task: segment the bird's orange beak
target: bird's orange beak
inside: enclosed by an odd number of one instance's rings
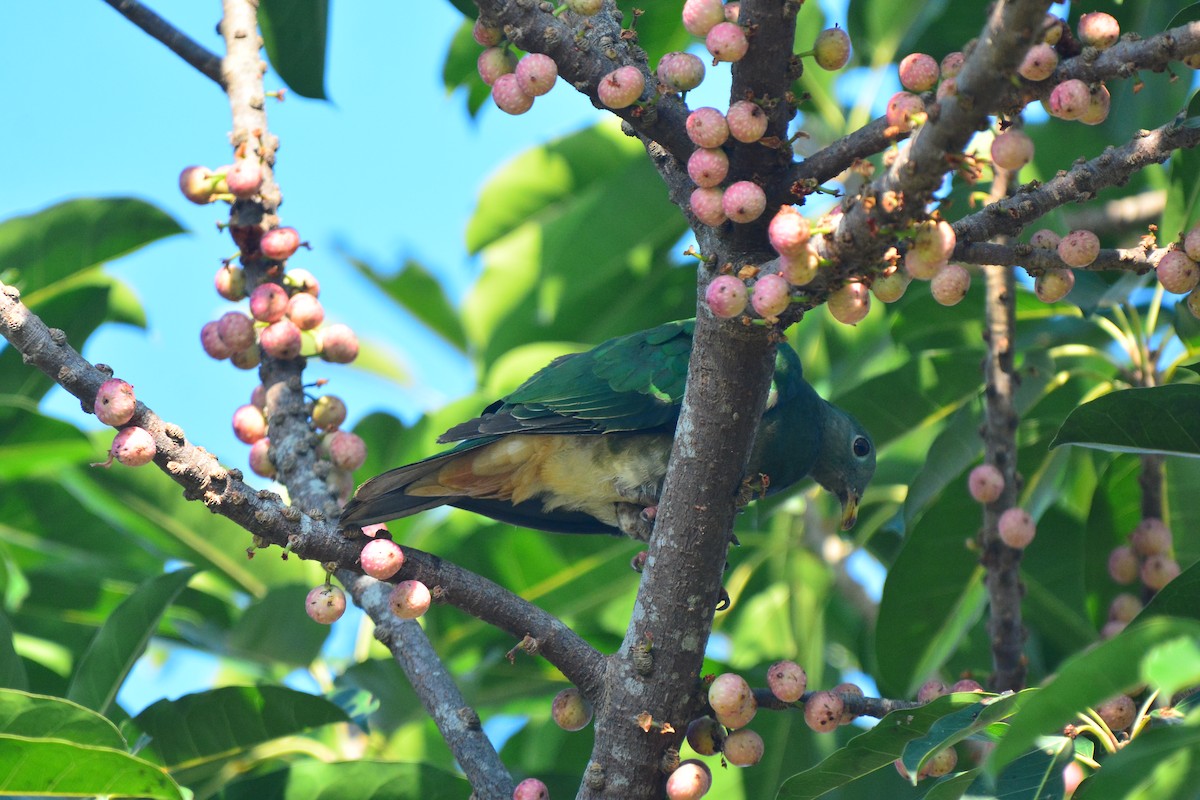
[[[855,493],[851,492],[841,499],[842,510],[841,527],[842,531],[848,531],[856,525],[859,499]]]

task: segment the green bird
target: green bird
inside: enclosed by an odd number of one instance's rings
[[[448,451],[384,473],[364,483],[342,511],[341,526],[362,526],[407,516],[446,504],[516,525],[556,532],[625,534],[640,540],[648,540],[666,472],[691,354],[694,319],[669,324],[609,340],[588,351],[559,357],[475,418],[450,428],[438,441],[459,443]],[[780,492],[808,475],[841,500],[843,530],[854,526],[859,502],[875,470],[875,450],[870,436],[850,415],[821,398],[803,378],[799,357],[784,343],[777,348],[774,378],[749,462],[749,476],[765,476],[766,494]]]

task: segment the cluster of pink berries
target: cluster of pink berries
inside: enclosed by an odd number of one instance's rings
[[[142,466],[152,461],[158,450],[151,434],[143,428],[128,424],[135,414],[137,403],[132,386],[124,380],[109,378],[99,388],[93,407],[97,418],[103,423],[120,429],[115,436],[106,461],[92,465],[110,467],[114,459],[127,466]]]
[[[934,678],[927,681],[919,688],[916,699],[920,704],[928,703],[944,695],[962,692],[968,693],[983,692],[983,688],[977,681],[970,679],[962,679],[949,686],[938,679]],[[937,753],[924,764],[917,776],[918,781],[925,778],[939,778],[954,770],[958,763],[958,754],[955,747],[951,746]],[[898,758],[894,763],[897,772],[906,780],[911,781],[911,775]]]
[[[1197,287],[1200,281],[1200,225],[1196,225],[1185,234],[1181,243],[1173,246],[1161,257],[1156,267],[1157,279],[1165,290],[1177,294],[1187,294],[1186,306],[1195,317],[1200,318],[1200,291]]]
[[[682,12],[683,25],[690,34],[704,39],[706,47],[713,58],[713,65],[722,62],[736,62],[744,57],[750,45],[745,30],[739,26],[740,3],[734,2],[724,4],[719,0],[686,0]]]
[[[1007,546],[1017,549],[1024,549],[1030,545],[1036,534],[1036,523],[1027,511],[1018,507],[1011,507],[1002,512],[997,523],[999,537]],[[968,475],[968,490],[974,500],[985,505],[996,502],[1001,496],[1005,487],[1005,480],[1000,470],[994,465],[985,463],[974,468]]]
[[[518,60],[505,41],[503,30],[479,18],[474,24],[473,35],[476,42],[485,48],[476,61],[478,72],[484,83],[491,87],[493,101],[504,112],[515,115],[523,114],[531,108],[535,98],[546,94],[553,88],[558,76],[557,65],[549,56],[532,52]],[[593,14],[599,10],[600,2],[580,1],[567,5],[582,8],[576,13]]]
[[[1108,570],[1111,578],[1120,585],[1129,585],[1139,580],[1146,589],[1152,592],[1160,590],[1180,574],[1180,566],[1173,556],[1173,536],[1166,524],[1160,518],[1148,517],[1141,520],[1130,533],[1128,544],[1116,547],[1110,554],[1108,561]],[[1107,637],[1119,632],[1141,609],[1141,602],[1133,595],[1123,594],[1117,596],[1110,607],[1108,623],[1104,626],[1103,633]]]
[[[1077,120],[1089,125],[1098,125],[1108,117],[1112,97],[1102,82],[1091,85],[1077,79],[1068,79],[1055,86],[1050,97],[1042,103],[1050,115],[1066,120]],[[1044,41],[1031,48],[1017,72],[1028,80],[1036,82],[1048,79],[1058,65],[1058,54],[1054,46],[1059,45],[1066,30],[1066,21],[1048,14]],[[1096,50],[1104,50],[1116,43],[1120,36],[1119,24],[1115,18],[1105,12],[1090,12],[1080,16],[1077,28],[1079,42]]]
[[[402,548],[390,538],[378,535],[387,533],[386,525],[365,526],[363,531],[369,539],[362,549],[359,558],[363,573],[380,581],[387,581],[396,575],[403,566],[405,559]],[[389,605],[392,612],[401,619],[415,619],[423,615],[429,608],[432,600],[431,592],[425,584],[416,580],[407,580],[396,583],[389,597]],[[343,590],[326,582],[310,590],[306,602],[306,611],[313,620],[323,624],[331,624],[341,617],[347,607]]]

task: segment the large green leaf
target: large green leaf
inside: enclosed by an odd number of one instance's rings
[[[127,749],[127,743],[113,723],[98,713],[65,699],[11,690],[0,690],[0,733],[31,738],[50,738],[120,750]]]
[[[1140,616],[1146,618],[1157,616],[1166,616],[1190,618],[1200,620],[1200,562],[1196,562],[1184,569],[1181,574],[1156,593],[1143,610]]]
[[[116,798],[151,798],[155,800],[179,800],[183,796],[178,786],[161,768],[121,751],[56,740],[36,739],[0,734],[0,794],[9,795],[46,796],[48,788],[54,796],[102,796]]]
[[[196,572],[196,568],[186,568],[151,578],[144,583],[114,611],[100,630],[75,670],[67,697],[87,707],[104,712],[109,708],[126,676],[144,650],[163,613]]]
[[[466,339],[459,317],[440,284],[429,271],[416,261],[410,260],[395,274],[389,277],[383,275],[363,261],[351,260],[355,267],[370,281],[398,304],[448,342],[461,350],[465,349]]]
[[[329,633],[329,627],[313,624],[303,610],[309,586],[301,583],[274,587],[263,598],[248,606],[229,634],[227,645],[231,655],[254,658],[266,662],[277,662],[301,667],[309,665],[317,656]]]
[[[1157,387],[1128,389],[1107,394],[1080,406],[1064,420],[1050,447],[1071,444],[1123,452],[1140,452],[1199,457],[1200,453],[1200,386],[1187,383]]]
[[[33,475],[53,474],[67,466],[102,460],[102,451],[97,452],[88,438],[74,426],[60,420],[44,416],[27,408],[29,401],[13,403],[14,398],[8,399],[0,398],[0,417],[9,423],[0,428],[0,486]]]
[[[302,96],[317,99],[325,99],[325,69],[328,17],[328,0],[260,0],[258,20],[269,59],[282,80],[294,91]]]
[[[14,632],[7,615],[0,611],[0,687],[15,689],[24,689],[28,687],[28,680],[24,664],[14,648]]]
[[[216,797],[220,800],[257,800],[268,797],[280,800],[338,800],[350,797],[360,800],[458,800],[470,792],[470,787],[458,775],[422,764],[386,762],[365,760],[352,762],[324,763],[312,761],[296,763],[288,768],[253,777],[230,784]]]
[[[148,707],[134,718],[133,723],[150,737],[150,747],[173,773],[194,780],[201,775],[210,773],[221,762],[243,753],[257,745],[331,723],[349,721],[346,713],[336,705],[323,698],[279,686],[246,686],[223,688],[187,695],[175,700],[161,700]]]
[[[89,269],[133,251],[161,238],[183,232],[183,228],[170,216],[144,201],[131,198],[87,198],[67,201],[26,216],[12,218],[0,223],[0,264],[5,269],[17,269],[19,277],[15,282],[22,292],[24,302],[34,308],[58,290],[61,283]],[[49,324],[62,324],[51,320]]]

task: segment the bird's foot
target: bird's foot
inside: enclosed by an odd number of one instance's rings
[[[631,503],[616,503],[616,511],[618,526],[622,532],[634,539],[641,541],[648,541],[653,530],[657,507]]]
[[[736,498],[736,506],[739,510],[744,507],[755,498],[756,493],[759,497],[765,496],[770,485],[770,477],[762,472],[756,475],[748,477],[743,480]]]

